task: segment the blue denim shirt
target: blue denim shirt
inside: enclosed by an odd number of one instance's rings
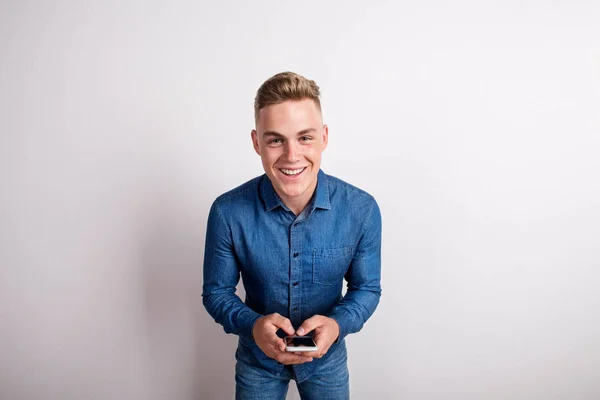
[[[320,170],[316,190],[309,205],[297,216],[283,204],[266,175],[255,178],[217,198],[212,205],[208,219],[204,263],[203,302],[210,315],[224,327],[225,332],[239,335],[237,358],[261,367],[274,374],[282,374],[284,366],[264,354],[253,340],[252,329],[259,317],[276,312],[290,319],[295,329],[299,328],[303,321],[317,314],[328,316],[336,320],[340,328],[340,336],[324,357],[294,367],[297,380],[301,382],[312,374],[327,358],[346,351],[344,337],[350,333],[358,332],[377,307],[381,292],[381,214],[375,199],[367,193]],[[241,274],[246,294],[245,303],[234,293]],[[343,278],[347,280],[347,294],[342,297]]]

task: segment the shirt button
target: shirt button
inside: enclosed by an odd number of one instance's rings
[[[298,307],[294,307],[293,310],[294,312],[298,311]]]
[[[296,251],[293,255],[294,258],[298,257],[299,253],[297,252]]]
[[[298,286],[299,282],[294,282],[293,284],[294,288],[296,286]]]

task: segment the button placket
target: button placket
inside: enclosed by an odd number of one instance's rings
[[[289,293],[289,305],[290,319],[293,325],[297,327],[301,324],[301,303],[300,305],[301,298],[299,289],[300,287],[299,283],[301,276],[301,260],[300,253],[302,241],[300,231],[301,224],[293,223],[290,227],[290,260]]]

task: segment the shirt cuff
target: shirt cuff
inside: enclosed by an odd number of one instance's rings
[[[253,329],[258,319],[263,316],[251,310],[245,314],[239,330],[239,335],[253,342],[254,342],[253,333]]]
[[[337,323],[339,327],[339,335],[334,343],[337,343],[344,339],[350,332],[349,328],[352,323],[351,318],[348,313],[342,310],[337,310],[329,314],[328,317],[334,319]]]

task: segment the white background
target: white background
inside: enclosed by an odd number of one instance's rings
[[[383,296],[378,310],[361,332],[348,338],[352,396],[356,399],[600,399],[600,3],[592,1],[221,2],[93,1],[2,1],[0,7],[0,399],[73,399],[231,399],[236,336],[226,335],[201,306],[202,262],[207,212],[215,196],[263,172],[251,145],[254,94],[261,82],[279,71],[292,70],[317,81],[321,88],[325,121],[330,127],[330,144],[324,156],[323,169],[372,193],[383,213]]]

